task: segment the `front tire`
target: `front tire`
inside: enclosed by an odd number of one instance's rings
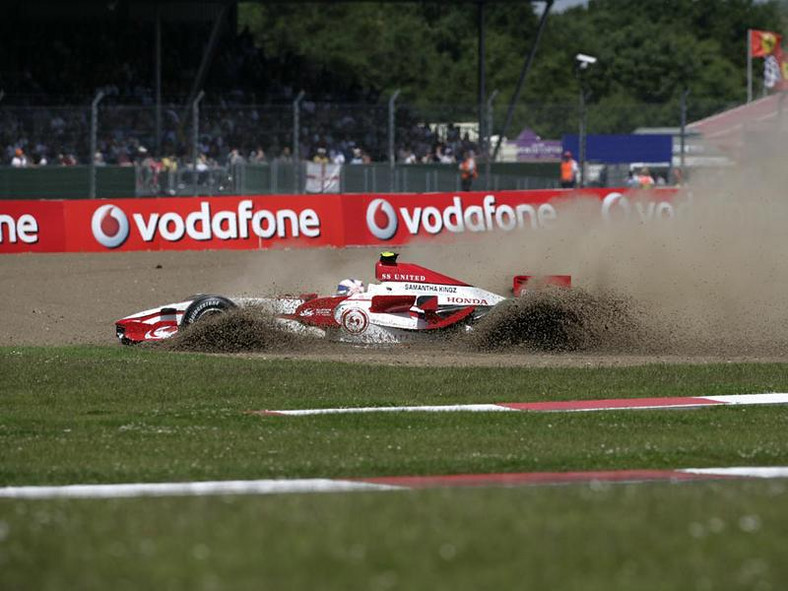
[[[198,297],[189,305],[185,311],[181,321],[181,326],[188,326],[202,319],[215,314],[224,313],[238,306],[226,297],[215,295],[204,295]]]

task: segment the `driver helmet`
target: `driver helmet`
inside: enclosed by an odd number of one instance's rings
[[[337,295],[345,295],[350,296],[363,292],[365,287],[363,282],[356,279],[348,278],[339,282],[336,292]]]

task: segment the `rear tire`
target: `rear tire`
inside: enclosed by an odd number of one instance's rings
[[[202,295],[197,298],[189,305],[185,311],[181,322],[181,326],[188,326],[206,317],[226,312],[238,306],[230,300],[222,296],[212,295]]]

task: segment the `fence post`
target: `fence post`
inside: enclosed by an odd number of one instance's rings
[[[193,192],[195,196],[198,194],[198,182],[197,165],[199,154],[199,104],[204,96],[204,91],[200,91],[192,104],[192,115],[193,119],[192,123],[193,133],[192,143],[193,159]]]
[[[155,10],[154,43],[155,97],[155,134],[156,150],[155,154],[157,158],[162,158],[162,109],[161,98],[162,78],[162,40],[161,11],[160,6],[157,2]]]
[[[687,99],[690,92],[690,89],[685,89],[681,96],[681,105],[680,134],[680,174],[683,175],[685,166],[686,132],[687,108]]]
[[[398,88],[390,98],[388,104],[388,113],[389,123],[388,128],[389,150],[390,182],[390,189],[393,193],[395,189],[395,125],[395,102],[401,91]]]
[[[484,143],[485,153],[485,189],[490,190],[491,160],[491,141],[493,128],[494,114],[493,104],[499,92],[497,89],[492,92],[487,101],[487,120],[486,131],[487,135],[486,140]]]
[[[305,91],[301,90],[293,102],[293,158],[294,170],[295,188],[294,192],[298,194],[301,190],[301,166],[300,143],[300,104],[305,95]]]
[[[587,126],[587,110],[586,91],[584,86],[581,81],[581,86],[579,96],[579,122],[578,145],[579,154],[578,158],[579,168],[579,180],[577,184],[578,187],[585,187],[586,177],[585,171],[586,167],[586,148]]]
[[[91,105],[91,123],[90,138],[89,171],[90,175],[89,182],[89,198],[96,198],[96,177],[95,154],[97,150],[98,103],[103,99],[105,95],[103,91],[98,91]]]

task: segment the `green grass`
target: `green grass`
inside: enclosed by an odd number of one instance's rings
[[[334,477],[481,472],[615,468],[663,468],[788,463],[788,409],[781,407],[716,408],[691,411],[628,411],[574,414],[489,413],[342,415],[306,417],[263,417],[244,413],[250,409],[510,401],[637,396],[722,394],[788,390],[788,372],[784,365],[650,366],[634,368],[556,369],[411,368],[188,355],[130,349],[69,347],[53,349],[7,349],[0,351],[0,445],[4,451],[0,469],[0,485],[302,477]]]
[[[651,365],[631,368],[414,368],[166,353],[154,350],[101,347],[0,348],[0,486],[19,485],[570,470],[695,467],[737,465],[788,465],[788,408],[780,406],[565,414],[483,413],[344,415],[304,417],[263,417],[244,413],[249,409],[528,401],[635,396],[678,396],[788,391],[788,364]],[[783,558],[788,519],[785,481],[776,481],[448,490],[279,496],[106,500],[28,501],[0,500],[0,589],[236,589],[779,589],[788,578],[788,564]]]
[[[786,484],[777,482],[713,483],[557,487],[532,489],[437,490],[406,493],[368,493],[283,496],[88,501],[0,502],[4,538],[0,545],[0,581],[6,589],[573,589],[579,590],[746,589],[781,589],[788,578],[788,562],[784,561],[788,513],[785,509]]]

